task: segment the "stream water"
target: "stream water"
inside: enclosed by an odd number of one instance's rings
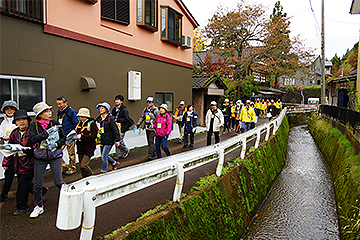
[[[338,216],[336,204],[335,194],[331,170],[321,153],[306,126],[298,126],[290,129],[287,152],[287,159],[285,167],[275,182],[256,215],[241,238],[242,239],[340,239]]]

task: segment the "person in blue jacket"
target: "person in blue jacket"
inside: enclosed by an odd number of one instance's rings
[[[188,111],[184,113],[182,122],[184,123],[184,143],[183,147],[186,148],[186,147],[193,148],[194,146],[194,135],[196,130],[197,120],[198,117],[196,112],[194,110],[194,106],[192,105],[188,105],[187,109]],[[188,146],[188,135],[190,135],[190,143]]]

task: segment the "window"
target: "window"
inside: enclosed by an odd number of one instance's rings
[[[28,77],[14,76],[0,75],[0,100],[1,104],[6,100],[13,100],[18,103],[20,108],[25,110],[31,113],[33,113],[32,107],[37,103],[41,101],[45,101],[45,79],[43,78]]]
[[[39,23],[43,23],[43,0],[29,0],[25,1],[23,0],[0,0],[0,11],[2,14],[16,17]]]
[[[158,1],[156,0],[137,0],[137,25],[145,28],[155,32],[156,31],[158,30],[157,18],[158,6]]]
[[[104,19],[121,23],[126,25],[130,24],[129,4],[129,0],[101,0],[101,18]]]
[[[168,108],[168,112],[172,112],[173,110],[173,93],[155,93],[155,105],[158,107],[163,103],[167,104]]]
[[[169,7],[161,7],[161,40],[180,46],[182,42],[182,27],[181,29],[182,23],[182,14],[181,14]]]

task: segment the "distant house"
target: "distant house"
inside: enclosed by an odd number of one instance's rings
[[[90,108],[94,117],[97,113],[95,107],[98,102],[107,101],[113,105],[114,95],[121,94],[125,97],[125,104],[133,118],[137,118],[144,106],[147,96],[154,96],[157,103],[167,102],[170,112],[174,109],[173,105],[181,100],[191,102],[192,72],[192,43],[193,29],[199,26],[197,22],[181,0],[115,0],[111,1],[93,0],[8,0],[0,2],[1,41],[0,70],[0,102],[10,99],[17,100],[21,108],[25,109],[33,116],[32,107],[37,101],[46,101],[52,106],[55,102],[56,97],[64,95],[74,109],[85,106]]]
[[[329,97],[328,95],[329,101],[328,105],[343,107],[347,108],[348,106],[349,98],[348,94],[349,88],[349,82],[353,82],[355,87],[356,86],[357,76],[357,70],[354,70],[354,71],[348,74],[347,76],[331,80],[327,84],[329,88]]]
[[[194,108],[198,115],[198,125],[205,125],[205,117],[211,101],[216,101],[219,105],[219,100],[222,95],[224,95],[224,91],[227,90],[227,87],[218,75],[194,75],[192,78],[192,92]]]

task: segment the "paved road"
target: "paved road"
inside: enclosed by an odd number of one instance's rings
[[[51,173],[45,177],[45,186],[50,188],[44,199],[44,206],[45,212],[36,219],[29,219],[30,212],[19,216],[13,216],[12,213],[16,207],[16,202],[14,197],[1,204],[1,232],[0,239],[16,239],[20,240],[45,239],[61,240],[66,239],[78,239],[80,234],[80,228],[70,231],[62,231],[55,227],[59,191],[54,185],[51,178]],[[96,209],[96,220],[93,238],[97,239],[126,224],[135,220],[147,211],[172,199],[175,182],[175,177],[162,182],[101,206]],[[183,192],[186,192],[193,187],[200,177],[215,173],[217,162],[212,162],[192,170],[185,173],[185,178]],[[147,147],[135,150],[131,150],[129,156],[121,162],[120,168],[121,168],[147,161]],[[168,142],[168,146],[172,154],[176,154],[185,151],[191,151],[189,148],[185,149],[175,140]],[[206,145],[206,133],[195,136],[195,147],[202,147]],[[69,183],[81,179],[79,172],[71,176],[64,176],[64,182]],[[97,160],[92,160],[91,166],[96,174],[100,173],[101,161]],[[240,154],[240,148],[225,156],[225,162],[232,160]],[[222,140],[235,136],[234,131],[220,136],[221,141]],[[29,202],[30,211],[34,208],[34,203],[32,195],[29,195]],[[258,125],[269,121],[266,119],[259,119]],[[17,183],[13,182],[13,189],[15,189]],[[263,133],[261,141],[265,138]],[[253,142],[247,146],[253,146]]]

